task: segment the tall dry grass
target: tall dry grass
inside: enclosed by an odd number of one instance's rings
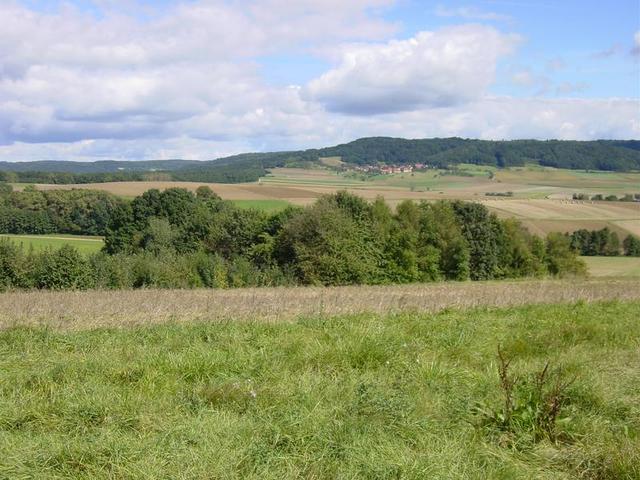
[[[55,292],[49,291],[11,292],[0,294],[0,329],[29,325],[46,325],[52,328],[70,330],[170,322],[255,320],[260,321],[290,321],[300,316],[353,314],[366,312],[387,313],[402,311],[434,312],[449,308],[469,308],[483,306],[499,307],[532,304],[566,303],[579,301],[626,300],[640,299],[640,283],[637,279],[619,280],[545,280],[424,284],[393,286],[360,286],[325,288],[315,287],[242,289],[224,290],[156,290]]]

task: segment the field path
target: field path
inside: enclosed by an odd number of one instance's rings
[[[72,330],[172,322],[215,321],[292,321],[301,316],[354,314],[359,313],[388,313],[404,311],[435,312],[448,308],[503,307],[530,304],[544,304],[583,301],[587,302],[609,300],[640,300],[640,279],[592,280],[539,280],[445,283],[381,286],[265,288],[218,290],[142,290],[120,291],[56,292],[49,291],[11,292],[0,294],[0,329],[28,325],[46,325],[52,328]]]

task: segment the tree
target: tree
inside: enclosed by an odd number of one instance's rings
[[[484,280],[496,278],[499,274],[499,249],[500,223],[492,220],[494,215],[490,214],[487,208],[480,204],[457,201],[452,204],[454,211],[461,226],[462,233],[469,247],[470,279],[475,280]]]
[[[584,276],[587,272],[585,263],[580,259],[572,248],[568,237],[556,232],[548,234],[546,241],[546,251],[545,260],[549,273],[558,277],[573,276]]]
[[[640,239],[630,234],[624,239],[623,243],[624,255],[632,257],[640,257]]]
[[[379,243],[373,239],[373,230],[369,220],[372,216],[371,210],[344,195],[333,195],[321,198],[317,203],[305,209],[289,220],[276,238],[275,255],[278,262],[284,268],[291,268],[300,282],[306,284],[343,285],[350,284],[379,283],[384,276],[380,268],[382,262],[382,249]]]

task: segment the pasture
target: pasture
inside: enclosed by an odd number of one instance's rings
[[[315,478],[443,478],[634,479],[640,477],[640,360],[638,355],[640,303],[608,302],[445,311],[438,313],[353,314],[337,316],[314,315],[273,322],[255,320],[193,323],[67,331],[58,331],[45,327],[16,327],[0,331],[0,478],[259,478],[264,479]],[[505,400],[498,373],[497,347],[512,361],[509,373],[521,379],[513,395],[527,407],[542,408],[525,390],[548,362],[550,378],[567,381],[552,432],[541,436],[534,421],[525,418],[503,429],[488,419],[502,411]],[[129,306],[155,322],[155,310],[139,304]]]
[[[92,237],[56,234],[44,235],[26,235],[0,234],[0,238],[8,238],[13,242],[21,245],[26,249],[33,248],[35,252],[48,248],[57,249],[66,244],[70,245],[76,248],[80,253],[89,254],[99,252],[104,243],[102,237]]]

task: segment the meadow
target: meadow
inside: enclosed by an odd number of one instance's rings
[[[586,264],[590,276],[595,277],[605,277],[624,278],[631,277],[640,278],[640,258],[632,257],[582,257]]]
[[[579,303],[414,313],[299,316],[287,322],[237,321],[230,315],[226,321],[64,331],[44,327],[16,327],[0,331],[0,478],[237,478],[286,479],[291,478],[592,479],[640,479],[640,331],[638,302]],[[525,412],[547,411],[530,387],[541,383],[560,405],[552,426],[540,430],[540,421]],[[498,349],[509,362],[508,376],[516,382],[510,395],[515,403],[511,422],[500,421],[506,400],[499,373]],[[557,382],[562,382],[561,395],[553,394]]]
[[[40,251],[48,248],[57,249],[67,244],[76,248],[80,253],[87,254],[91,254],[100,251],[104,243],[102,237],[93,237],[57,234],[47,235],[30,235],[0,234],[0,238],[7,238],[26,249],[32,248],[36,251]]]

